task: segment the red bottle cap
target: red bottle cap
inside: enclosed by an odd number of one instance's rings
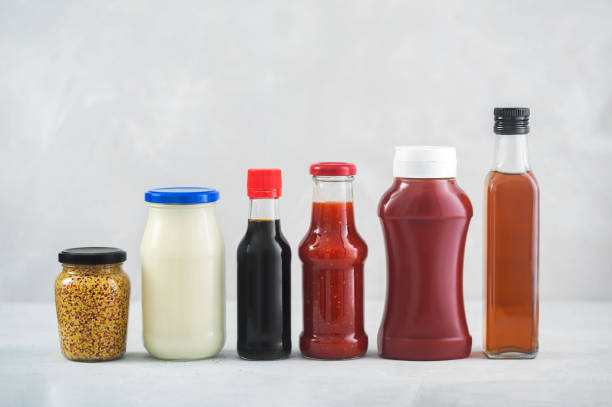
[[[279,198],[282,193],[282,178],[280,169],[249,169],[247,177],[247,194],[251,199]]]
[[[356,174],[356,167],[353,163],[339,162],[320,162],[310,166],[310,174],[317,176],[348,176]]]

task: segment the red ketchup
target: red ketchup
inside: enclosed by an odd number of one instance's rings
[[[379,210],[386,245],[388,276],[386,306],[378,337],[379,355],[385,358],[408,360],[442,360],[468,357],[470,353],[472,340],[466,323],[463,298],[463,264],[466,236],[472,213],[470,200],[456,183],[456,150],[451,147],[406,146],[396,148],[394,163],[394,183],[381,198]]]
[[[352,181],[357,167],[348,163],[319,163],[311,166],[310,170],[315,184],[313,197],[312,216],[310,228],[299,247],[299,256],[303,263],[303,317],[304,329],[300,337],[300,349],[304,357],[322,359],[338,359],[359,357],[367,353],[368,339],[364,330],[363,313],[363,275],[364,261],[367,255],[367,246],[355,228],[352,199]]]

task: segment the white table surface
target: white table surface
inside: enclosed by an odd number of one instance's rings
[[[431,362],[412,362],[385,360],[377,357],[375,340],[382,309],[382,302],[366,303],[366,328],[371,340],[367,357],[345,361],[315,361],[303,359],[296,345],[301,323],[299,303],[293,306],[293,352],[289,360],[254,362],[240,360],[235,351],[235,303],[228,303],[226,346],[216,358],[197,361],[161,361],[149,357],[142,345],[140,303],[131,303],[127,354],[122,360],[100,363],[81,363],[64,360],[59,349],[54,304],[26,303],[0,303],[0,406],[132,406],[137,404],[167,406],[191,405],[196,406],[285,406],[308,405],[318,406],[393,405],[511,406],[522,405],[612,405],[612,302],[543,302],[541,306],[540,352],[536,360],[488,360],[481,354],[481,309],[479,303],[468,303],[467,312],[474,345],[471,357],[463,360]]]

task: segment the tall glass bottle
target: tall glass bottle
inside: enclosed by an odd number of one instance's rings
[[[248,174],[247,188],[250,199],[250,211],[247,232],[237,248],[238,281],[237,292],[238,314],[238,333],[237,350],[241,358],[255,360],[268,360],[288,357],[291,351],[291,249],[280,229],[278,198],[281,196],[281,171],[277,169],[249,169]]]
[[[364,330],[363,302],[363,280],[364,262],[367,255],[367,245],[357,231],[354,218],[352,181],[356,171],[355,165],[348,163],[326,162],[313,164],[310,168],[314,183],[311,226],[299,246],[299,256],[303,263],[303,319],[304,329],[300,337],[300,350],[305,357],[320,359],[338,359],[359,357],[367,352],[368,339]]]
[[[484,205],[485,209],[484,224],[485,239],[484,258],[485,287],[484,292],[484,322],[483,349],[488,358],[534,358],[538,351],[538,271],[539,241],[539,187],[528,161],[527,142],[530,112],[528,108],[496,108],[494,112],[495,120],[495,157],[493,167],[485,179]]]

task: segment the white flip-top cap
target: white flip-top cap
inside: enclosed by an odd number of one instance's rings
[[[455,148],[447,146],[397,146],[395,150],[393,169],[393,175],[397,178],[455,178],[457,165]]]

